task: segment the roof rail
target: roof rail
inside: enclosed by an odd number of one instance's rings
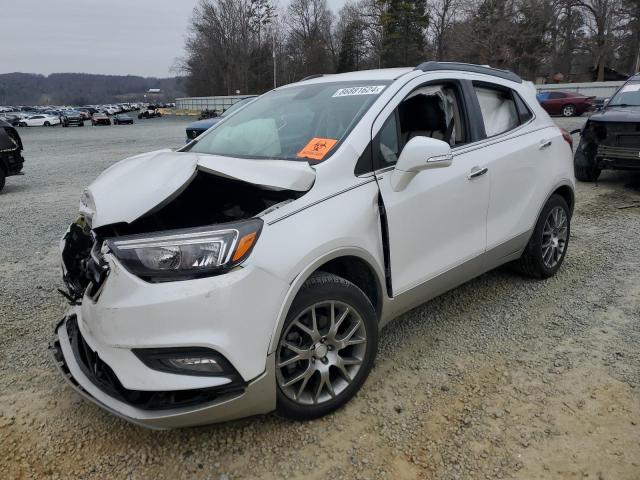
[[[326,74],[314,74],[303,78],[300,80],[298,81],[304,81],[316,78],[322,77]]]
[[[464,71],[494,76],[516,82],[517,83],[522,83],[521,77],[511,71],[499,69],[484,65],[480,65],[455,62],[447,62],[427,61],[419,65],[414,69],[426,72],[447,70]]]

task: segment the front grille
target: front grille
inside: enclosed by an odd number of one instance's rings
[[[96,387],[110,396],[138,408],[148,410],[156,410],[171,409],[192,406],[213,401],[225,395],[241,394],[245,388],[244,384],[233,384],[216,387],[188,390],[166,391],[144,391],[130,390],[123,387],[113,370],[91,348],[82,336],[75,316],[71,316],[66,323],[67,333],[76,359],[82,371]]]
[[[621,146],[611,146],[599,144],[597,152],[597,157],[601,159],[621,159],[638,161],[640,167],[640,148],[634,147],[630,148]]]

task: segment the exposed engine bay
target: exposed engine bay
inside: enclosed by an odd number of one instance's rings
[[[198,171],[193,179],[184,189],[168,199],[150,212],[130,223],[120,223],[96,228],[96,234],[102,238],[126,235],[218,224],[251,218],[275,206],[286,203],[300,197],[304,193],[287,190],[273,190],[242,181]]]

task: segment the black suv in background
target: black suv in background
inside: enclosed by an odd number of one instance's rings
[[[16,129],[7,122],[0,120],[0,192],[4,188],[6,176],[20,175],[23,167],[24,160],[22,156],[23,145]]]
[[[578,180],[586,182],[593,182],[597,180],[602,170],[607,169],[640,171],[640,74],[635,74],[610,99],[589,118],[581,132],[581,138],[574,157],[574,163],[575,175]]]

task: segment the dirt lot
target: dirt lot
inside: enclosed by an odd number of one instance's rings
[[[326,418],[307,423],[295,423],[269,416],[202,428],[163,432],[150,431],[125,423],[77,397],[56,373],[46,349],[54,325],[65,311],[65,302],[54,290],[60,286],[56,245],[59,237],[76,213],[80,190],[104,168],[127,155],[183,143],[185,120],[166,118],[120,127],[53,128],[21,130],[26,146],[26,176],[8,179],[6,191],[0,197],[0,471],[3,478],[198,478],[223,479],[255,478],[422,479],[640,479],[640,176],[605,172],[597,185],[579,184],[570,246],[564,266],[556,277],[544,282],[526,280],[503,270],[489,273],[403,316],[383,332],[377,365],[361,392],[346,408]],[[558,122],[573,129],[585,119]]]

